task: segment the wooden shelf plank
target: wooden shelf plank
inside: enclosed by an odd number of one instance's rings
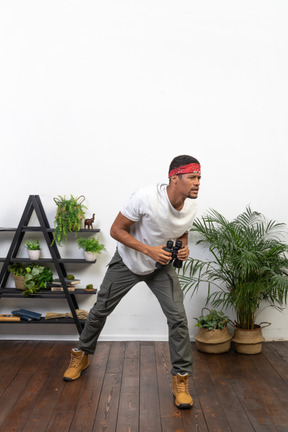
[[[43,316],[40,320],[35,320],[27,321],[23,320],[17,321],[0,321],[0,325],[3,324],[26,324],[24,325],[30,324],[28,325],[35,324],[74,324],[75,326],[75,321],[71,318],[67,317],[63,318],[51,319],[46,320]],[[79,320],[80,324],[85,324],[85,320]]]
[[[31,260],[30,258],[26,257],[21,257],[19,258],[12,258],[11,257],[10,262],[21,263],[37,263],[41,264],[41,263],[45,264],[46,263],[54,263],[54,262],[52,258],[41,258],[38,260]],[[96,263],[96,260],[92,261],[87,261],[83,258],[59,258],[58,261],[60,263],[68,263],[91,264]],[[6,258],[0,257],[0,262],[4,262]]]
[[[21,297],[25,299],[34,298],[66,298],[64,291],[52,291],[48,289],[46,290],[40,290],[38,293],[32,294],[27,297],[23,296],[23,291],[15,288],[4,287],[6,288],[0,288],[0,297],[10,298],[14,298]],[[78,288],[74,290],[76,291],[69,291],[70,296],[71,295],[92,295],[97,293],[97,290],[90,292],[84,290],[86,289],[82,288]]]
[[[38,232],[42,232],[42,228],[39,226],[23,226],[22,229],[22,231],[26,231],[33,232],[33,231]],[[83,233],[94,233],[102,231],[99,229],[81,229],[78,231],[72,231],[68,234],[75,234],[80,232]],[[0,231],[3,232],[16,232],[17,228],[12,228],[0,227]],[[46,228],[47,232],[53,232],[56,230],[53,228]]]

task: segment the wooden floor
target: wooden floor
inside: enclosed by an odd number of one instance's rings
[[[68,342],[0,341],[0,432],[125,432],[176,432],[209,431],[226,432],[275,431],[288,432],[288,342],[271,342],[264,344],[262,354],[248,356],[235,353],[232,347],[229,353],[218,355],[200,354],[192,342],[195,362],[195,371],[190,387],[194,402],[193,410],[180,411],[174,406],[172,394],[168,346],[167,342],[99,342],[95,356],[90,356],[91,366],[78,381],[70,383],[62,381],[62,375],[69,362],[70,350],[76,343]]]

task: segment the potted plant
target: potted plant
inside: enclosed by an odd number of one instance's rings
[[[25,280],[25,272],[26,274],[25,266],[21,263],[14,263],[10,265],[8,269],[13,275],[16,289],[26,290],[25,289],[25,284],[24,286]]]
[[[25,286],[25,290],[23,294],[26,296],[36,293],[42,288],[47,288],[47,284],[51,283],[53,279],[53,273],[50,268],[44,266],[40,266],[36,264],[32,264],[32,265],[25,267],[25,280],[24,284]]]
[[[96,238],[92,237],[90,238],[81,238],[77,239],[78,247],[83,249],[84,251],[85,260],[88,261],[96,261],[97,254],[101,254],[105,249],[104,245],[99,243],[99,242]]]
[[[38,260],[40,257],[40,249],[39,240],[34,241],[32,240],[27,240],[25,243],[25,245],[28,251],[29,258],[32,260]]]
[[[198,327],[198,333],[194,337],[196,341],[196,346],[199,351],[212,354],[217,354],[226,352],[230,350],[232,336],[229,331],[227,325],[230,319],[221,311],[214,310],[210,310],[207,308],[203,308],[200,316],[196,319],[197,323],[194,327]],[[208,312],[205,316],[203,312],[206,309]]]
[[[59,195],[58,198],[54,198],[54,202],[55,202],[57,206],[57,210],[54,223],[55,228],[54,233],[54,241],[60,246],[67,242],[69,232],[78,232],[81,228],[81,223],[84,217],[87,207],[82,204],[85,199],[84,195],[76,198],[71,195],[70,199],[65,199],[67,198]]]
[[[87,284],[84,290],[88,292],[94,292],[95,290],[93,284]]]
[[[261,213],[253,211],[248,205],[245,211],[230,222],[222,215],[213,209],[204,217],[196,219],[191,231],[201,236],[197,242],[207,246],[212,257],[206,261],[193,258],[189,258],[184,265],[180,277],[182,287],[185,292],[191,291],[193,295],[198,288],[201,282],[207,282],[208,288],[206,304],[210,303],[214,307],[223,309],[232,308],[236,316],[234,323],[235,331],[233,340],[236,351],[254,354],[261,351],[263,338],[262,334],[261,323],[256,324],[257,315],[265,308],[271,306],[281,311],[283,305],[287,305],[288,283],[288,269],[287,246],[283,239],[285,224],[266,219]]]
[[[36,264],[31,264],[26,266],[22,263],[14,263],[9,266],[9,271],[13,274],[16,288],[25,291],[22,293],[26,296],[37,292],[41,288],[47,288],[47,284],[51,283],[53,279],[53,273],[48,267],[40,266]]]

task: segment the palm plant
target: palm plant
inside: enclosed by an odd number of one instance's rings
[[[202,243],[207,246],[213,258],[208,261],[190,258],[184,264],[180,278],[183,290],[187,292],[191,290],[193,295],[202,281],[208,283],[208,290],[206,304],[211,303],[216,309],[219,305],[222,309],[233,308],[236,314],[235,326],[244,329],[253,329],[257,315],[266,307],[272,306],[278,310],[282,310],[282,305],[287,304],[288,286],[288,273],[287,244],[283,241],[285,224],[267,220],[262,214],[254,211],[248,206],[244,212],[230,222],[214,209],[210,210],[207,215],[195,220],[191,231],[200,234],[201,238],[196,244]]]

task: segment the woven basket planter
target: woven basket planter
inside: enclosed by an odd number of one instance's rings
[[[210,330],[200,327],[197,333],[194,337],[196,341],[196,346],[199,351],[211,354],[216,354],[223,353],[229,351],[231,343],[232,336],[226,326],[224,329],[218,329]]]
[[[262,343],[265,339],[262,334],[262,329],[261,325],[255,325],[255,328],[252,330],[235,328],[234,335],[232,340],[234,343],[234,348],[236,352],[243,354],[257,354],[261,353],[262,349]],[[266,323],[269,325],[271,324]]]
[[[25,277],[23,276],[19,276],[13,275],[16,289],[25,290],[26,288],[24,284],[25,282]]]

